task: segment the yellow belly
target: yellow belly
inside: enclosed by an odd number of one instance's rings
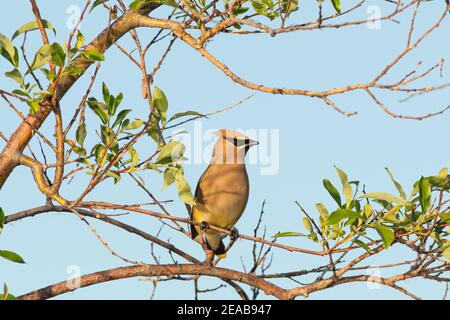
[[[234,226],[241,216],[244,208],[240,209],[238,204],[237,206],[231,207],[227,210],[222,210],[225,208],[221,208],[221,210],[213,211],[205,210],[203,211],[197,207],[194,207],[193,212],[193,220],[196,222],[201,222],[206,221],[209,225],[213,225],[220,228],[226,229],[230,229]],[[197,232],[199,227],[196,226]]]

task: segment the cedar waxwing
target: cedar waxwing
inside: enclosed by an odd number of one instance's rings
[[[216,132],[219,138],[214,147],[210,164],[200,178],[195,191],[195,198],[196,202],[191,211],[191,219],[196,222],[202,223],[202,226],[191,226],[191,233],[193,240],[200,234],[202,234],[207,245],[216,255],[225,255],[225,247],[222,241],[223,234],[210,229],[206,226],[211,225],[225,229],[232,230],[235,236],[237,231],[234,226],[241,216],[247,204],[249,193],[249,181],[245,165],[245,156],[250,147],[258,144],[258,142],[250,139],[246,136],[234,130],[223,129]]]

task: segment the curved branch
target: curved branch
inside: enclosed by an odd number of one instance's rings
[[[105,215],[79,209],[80,213],[109,223],[156,243],[167,249],[176,253],[193,264],[144,265],[139,265],[108,270],[87,275],[80,277],[80,288],[108,281],[141,276],[165,276],[172,277],[178,275],[211,276],[218,278],[230,284],[243,297],[247,296],[234,281],[240,282],[259,289],[280,299],[293,299],[299,296],[307,297],[312,293],[342,284],[353,282],[374,282],[388,286],[405,294],[414,299],[419,298],[396,284],[397,282],[420,276],[425,277],[429,276],[429,270],[419,267],[402,274],[395,275],[389,278],[384,278],[362,275],[343,277],[349,270],[356,270],[354,266],[384,249],[382,245],[355,258],[340,269],[331,277],[298,287],[287,289],[282,288],[265,280],[264,277],[223,268],[219,268],[199,261],[173,246],[136,228],[110,218]],[[61,282],[32,292],[19,297],[19,299],[47,299],[77,289],[65,282]],[[7,223],[48,211],[71,212],[68,208],[47,205],[17,213],[6,217],[5,222]]]
[[[79,277],[80,288],[115,280],[137,277],[166,276],[181,275],[204,275],[223,279],[236,281],[261,288],[267,295],[272,295],[280,299],[289,299],[289,291],[281,288],[267,281],[260,279],[255,276],[227,269],[214,267],[204,264],[168,264],[166,265],[140,265],[123,267],[97,272]],[[63,281],[52,285],[20,296],[16,299],[25,300],[30,300],[47,299],[79,289],[75,288],[66,281]]]
[[[335,279],[333,278],[317,281],[311,284],[296,288],[290,289],[285,289],[250,274],[224,268],[220,268],[205,264],[169,264],[165,265],[140,265],[124,267],[101,271],[79,277],[79,287],[75,288],[67,281],[60,282],[17,297],[17,299],[24,300],[36,300],[47,299],[85,287],[111,281],[136,277],[167,276],[171,277],[177,275],[201,275],[215,277],[224,280],[231,280],[240,282],[258,288],[267,294],[283,300],[293,299],[299,296],[307,297],[311,293],[342,284],[353,282],[372,282],[386,285],[403,293],[414,299],[420,299],[395,283],[421,275],[417,270],[400,275],[393,276],[389,278],[382,278],[365,275],[352,276]]]
[[[52,199],[56,201],[63,206],[68,206],[69,202],[58,194],[58,193],[53,186],[49,186],[47,183],[43,173],[43,168],[42,164],[35,160],[27,156],[20,156],[19,162],[20,164],[28,167],[32,170],[34,178],[39,189],[43,194]]]
[[[64,155],[64,141],[63,124],[61,111],[60,106],[58,100],[54,104],[54,111],[56,124],[55,129],[56,136],[57,140],[57,144],[56,159],[57,163],[55,172],[55,176],[53,184],[50,189],[55,193],[58,193],[62,182],[63,181],[65,160]]]
[[[82,215],[97,219],[122,229],[126,231],[137,235],[160,246],[192,263],[198,264],[202,263],[198,259],[179,249],[175,246],[141,230],[117,220],[111,218],[106,215],[98,213],[94,213],[83,209],[77,209],[77,212]],[[20,220],[28,217],[32,217],[39,214],[50,212],[64,212],[71,213],[72,210],[62,206],[55,206],[51,204],[46,205],[15,213],[5,217],[5,224]],[[237,284],[233,281],[224,279],[224,281],[232,287],[244,301],[249,299],[245,291]]]

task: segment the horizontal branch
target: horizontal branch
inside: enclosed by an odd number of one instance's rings
[[[227,280],[237,281],[252,286],[260,288],[268,295],[274,296],[280,299],[289,299],[289,291],[281,288],[267,281],[260,279],[253,275],[243,273],[236,271],[223,268],[214,267],[204,264],[167,264],[165,265],[140,265],[124,267],[98,272],[86,275],[80,277],[79,288],[85,287],[101,283],[122,279],[137,277],[166,276],[183,275],[199,275],[210,276]],[[48,299],[78,289],[73,287],[70,282],[65,281],[28,293],[16,298],[22,300],[35,300]]]
[[[54,206],[55,210],[53,211],[66,212],[72,212],[74,208],[78,211],[83,208],[118,209],[149,215],[160,219],[164,219],[195,225],[200,225],[200,223],[189,219],[156,212],[152,210],[143,209],[139,207],[124,205],[119,205],[103,202],[81,202],[72,209],[69,207],[61,206],[63,207]],[[328,250],[322,250],[320,251],[304,249],[281,244],[258,237],[249,236],[242,234],[238,234],[237,236],[242,239],[257,242],[292,252],[302,253],[319,256],[326,256],[330,254],[344,253],[356,249],[360,249],[358,246],[352,246],[339,249],[335,248]],[[50,207],[44,206],[41,207],[30,209],[6,216],[5,221],[6,223],[34,216],[43,213],[52,211]],[[211,225],[208,228],[226,235],[230,235],[232,231]],[[91,217],[98,218],[95,214],[90,213],[87,211]],[[66,203],[70,203],[67,200],[63,199]]]
[[[205,264],[167,264],[165,265],[138,265],[118,268],[97,272],[79,277],[79,287],[74,287],[71,281],[63,281],[17,297],[17,299],[24,300],[38,300],[47,299],[85,287],[115,280],[132,278],[137,277],[157,277],[166,276],[171,277],[179,275],[209,276],[227,280],[237,281],[262,290],[266,295],[270,295],[283,300],[293,299],[299,296],[307,297],[311,293],[342,284],[354,282],[373,282],[385,285],[395,289],[415,299],[419,298],[396,284],[396,282],[416,277],[420,275],[419,271],[411,271],[404,274],[393,276],[389,278],[383,278],[364,275],[352,276],[340,278],[330,278],[317,281],[307,285],[290,289],[284,289],[276,285],[262,279],[254,275],[224,268],[220,268]]]
[[[77,209],[77,213],[81,214],[81,215],[97,219],[109,224],[113,225],[126,231],[135,234],[164,248],[184,258],[185,260],[195,264],[200,264],[201,261],[192,256],[173,245],[137,228],[119,221],[111,218],[106,215],[98,213],[94,213],[83,209]],[[50,212],[66,212],[71,214],[72,210],[65,207],[49,204],[15,213],[5,217],[5,224],[20,220],[24,218],[31,217],[40,214]],[[248,300],[248,296],[242,288],[233,281],[225,279],[224,281],[232,287],[239,295],[243,300]]]

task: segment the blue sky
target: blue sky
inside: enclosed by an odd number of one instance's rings
[[[206,113],[232,105],[251,94],[255,94],[251,99],[230,111],[202,121],[203,130],[225,128],[279,130],[279,172],[274,175],[260,175],[260,164],[249,165],[251,192],[247,208],[237,227],[241,233],[252,234],[262,203],[266,199],[265,218],[269,235],[281,231],[303,231],[302,217],[294,203],[298,201],[315,216],[315,202],[332,203],[322,184],[322,178],[328,178],[338,184],[334,164],[346,171],[351,180],[359,180],[371,191],[395,191],[383,167],[389,167],[407,189],[422,175],[431,175],[447,165],[450,152],[445,143],[448,132],[448,114],[423,121],[401,120],[390,118],[363,93],[355,92],[335,97],[335,102],[346,111],[358,111],[358,115],[351,118],[343,117],[320,101],[306,97],[271,95],[253,92],[231,81],[185,43],[177,42],[155,79],[155,84],[163,89],[169,100],[169,114],[189,110]],[[349,84],[367,82],[405,47],[410,14],[399,17],[400,23],[384,21],[376,31],[364,26],[335,30],[302,31],[273,38],[265,35],[244,36],[219,35],[207,48],[239,75],[254,82],[272,86],[322,90]],[[13,294],[21,294],[66,279],[70,266],[78,266],[83,274],[125,265],[122,261],[112,256],[95,238],[75,215],[50,213],[8,224],[0,237],[0,248],[18,251],[28,263],[20,266],[0,259],[0,283],[6,282]],[[123,107],[133,107],[133,117],[144,117],[148,107],[141,96],[141,78],[138,71],[127,58],[113,47],[107,54],[91,96],[101,97],[101,81],[106,81],[112,93],[124,92]],[[450,28],[447,18],[440,28],[388,75],[385,81],[401,78],[419,61],[423,61],[423,71],[443,58],[448,59],[450,51]],[[0,205],[8,214],[43,204],[45,200],[38,191],[28,169],[17,168],[0,192]],[[153,288],[150,282],[128,279],[82,289],[62,296],[57,299],[148,299]],[[126,258],[152,263],[149,243],[135,236],[93,220],[93,224],[114,250]],[[379,98],[398,113],[416,115],[437,111],[448,105],[448,88],[401,103],[403,96],[379,91]],[[384,286],[371,289],[364,283],[341,286],[311,295],[315,299],[392,299],[405,297]],[[74,8],[83,6],[84,0],[40,2],[42,16],[52,22],[57,30],[56,41],[66,41],[70,31],[66,26]],[[148,201],[147,196],[125,178],[117,186],[107,181],[91,194],[88,199],[128,203]],[[9,10],[0,11],[0,32],[10,37],[21,24],[34,20],[28,0],[11,2]],[[306,269],[328,261],[301,254],[275,250],[272,272]],[[168,299],[191,299],[194,291],[192,282],[160,282],[155,298]],[[93,70],[89,69],[87,73],[62,100],[65,123],[81,99]],[[442,1],[422,3],[422,10],[418,16],[415,36],[433,23],[442,12]],[[443,295],[444,286],[421,280],[405,282],[406,287],[424,298],[437,299]],[[97,9],[82,23],[81,30],[89,41],[108,23],[104,10]],[[240,259],[249,260],[251,256],[251,244],[240,239],[222,266],[242,270]],[[178,199],[172,187],[161,193],[162,178],[155,174],[143,174],[145,181],[160,199]],[[8,137],[19,123],[16,115],[2,102],[0,130]],[[156,220],[141,216],[127,216],[120,219],[155,235],[159,226]],[[201,257],[201,250],[192,242],[165,229],[160,236]],[[87,183],[87,177],[81,176],[62,188],[65,198],[74,199]],[[410,255],[395,246],[370,263],[406,260]],[[207,164],[190,164],[185,167],[186,177],[193,187]],[[445,67],[441,78],[438,71],[419,83],[424,86],[436,85],[450,81],[448,71]],[[366,7],[378,4],[385,15],[393,5],[382,1],[368,1],[358,14],[352,15],[353,19],[367,18]],[[315,6],[308,2],[300,11],[294,13],[292,22],[309,20],[315,12]],[[94,131],[98,124],[92,113],[88,113],[88,145],[96,143]],[[200,296],[206,298],[238,298],[231,288]],[[151,67],[160,57],[165,44],[150,50],[147,61]],[[282,240],[294,245],[317,249],[317,245],[298,238]],[[34,51],[41,42],[36,32],[29,35],[28,52]],[[167,207],[173,213],[184,217],[183,205],[177,201]],[[199,285],[203,288],[213,287],[221,283],[214,279],[202,278]],[[5,77],[0,77],[0,89],[13,90],[13,82]],[[141,142],[137,147],[143,156],[152,152],[154,147]],[[152,38],[154,30],[139,30],[143,42]],[[49,119],[41,130],[49,134],[53,128],[53,119]],[[119,42],[130,50],[133,44],[128,36]],[[170,262],[170,257],[163,251],[156,251],[163,261]],[[8,71],[10,67],[3,59],[0,63],[0,72]],[[166,11],[160,10],[154,14],[165,18]],[[294,282],[279,282],[287,287],[295,286]],[[192,122],[183,127],[192,133]],[[325,9],[331,14],[332,8],[328,5]],[[381,276],[387,276],[388,272],[383,270]],[[35,140],[31,145],[38,150]],[[21,38],[14,43],[19,47]]]

